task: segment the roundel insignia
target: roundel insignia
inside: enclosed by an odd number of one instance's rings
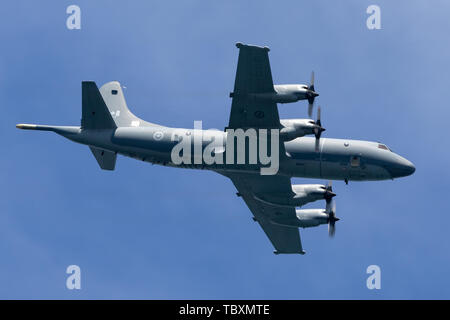
[[[255,117],[259,119],[264,118],[264,112],[259,110],[254,112]]]
[[[160,131],[158,131],[153,134],[153,138],[158,141],[162,139],[163,139],[164,134]]]

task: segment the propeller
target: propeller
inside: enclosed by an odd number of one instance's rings
[[[330,201],[330,203],[327,203],[326,211],[328,215],[328,229],[329,235],[330,237],[334,237],[335,233],[335,222],[340,220],[340,219],[336,217],[336,205],[334,201]]]
[[[326,201],[327,206],[329,205],[332,200],[332,198],[336,196],[336,195],[332,190],[332,181],[330,180],[325,188],[325,193],[324,197]]]
[[[311,77],[310,84],[307,89],[306,95],[308,102],[308,114],[310,118],[312,115],[313,108],[315,97],[319,95],[316,91],[315,93],[314,80],[314,70],[311,74]]]
[[[315,144],[315,148],[316,152],[319,151],[319,142],[322,132],[326,130],[326,129],[322,127],[321,122],[321,108],[319,105],[317,112],[317,119],[315,122],[314,134],[316,138]]]

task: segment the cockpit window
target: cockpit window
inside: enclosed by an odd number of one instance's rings
[[[382,144],[378,144],[378,148],[385,150],[391,151],[386,145]]]

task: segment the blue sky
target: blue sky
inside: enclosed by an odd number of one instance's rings
[[[212,1],[69,1],[6,1],[2,4],[0,70],[0,133],[4,141],[0,163],[0,298],[43,298],[78,299],[82,298],[245,299],[409,299],[450,298],[449,214],[448,209],[448,134],[450,66],[448,1],[383,1]],[[100,85],[114,79],[125,85],[128,105],[137,115],[149,121],[176,127],[193,127],[193,120],[202,120],[205,128],[223,128],[228,122],[230,107],[229,92],[233,87],[238,51],[234,45],[237,41],[269,46],[274,83],[305,83],[314,69],[326,136],[381,141],[416,164],[417,172],[411,177],[392,181],[334,184],[339,220],[335,239],[328,239],[326,226],[300,231],[306,255],[273,256],[273,248],[228,180],[211,172],[185,170],[155,166],[119,156],[115,172],[101,171],[88,148],[50,133],[18,131],[15,123],[78,125],[81,115],[81,80],[94,80]],[[65,286],[67,265],[80,265],[83,289],[69,291]],[[382,290],[366,289],[366,267],[372,264],[381,266]],[[366,29],[366,7],[372,3],[381,6],[381,30]],[[81,7],[81,30],[66,29],[66,8],[73,3]],[[279,106],[282,118],[306,117],[306,102]],[[294,183],[321,182],[317,180],[293,179]],[[307,206],[322,208],[322,202]]]

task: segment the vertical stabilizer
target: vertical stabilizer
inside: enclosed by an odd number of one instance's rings
[[[116,81],[112,81],[105,84],[100,88],[100,92],[103,99],[117,127],[139,127],[158,126],[158,125],[145,121],[137,117],[128,109],[122,89],[120,83]]]
[[[82,116],[81,125],[82,129],[113,129],[117,127],[94,81],[82,81]]]

